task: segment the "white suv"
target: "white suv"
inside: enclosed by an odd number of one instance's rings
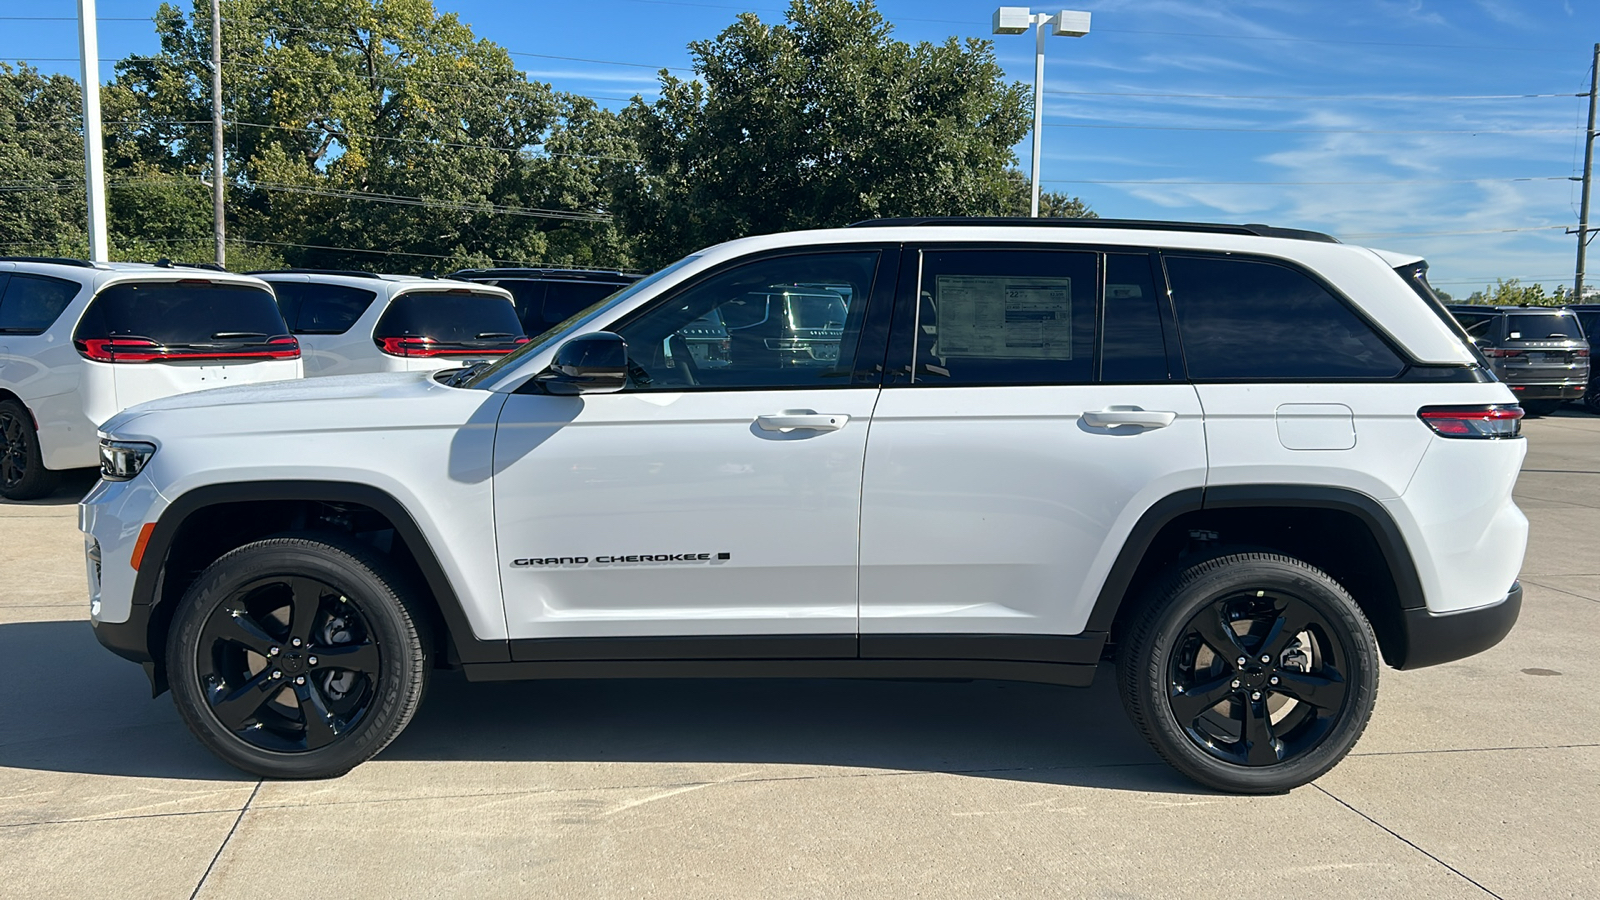
[[[990,678],[1086,685],[1109,659],[1132,719],[1172,765],[1209,786],[1240,792],[1282,791],[1325,773],[1355,744],[1373,709],[1381,660],[1402,670],[1450,661],[1494,646],[1516,621],[1527,523],[1510,496],[1525,450],[1518,408],[1430,293],[1419,258],[1340,244],[1324,235],[1263,227],[1124,222],[930,219],[748,238],[713,247],[655,273],[487,367],[213,392],[146,405],[105,425],[106,478],[84,499],[93,626],[104,645],[143,664],[157,692],[169,687],[194,734],[230,763],[264,776],[313,777],[342,773],[381,750],[409,721],[433,667],[461,668],[469,679],[760,676]],[[797,352],[783,297],[826,293],[844,300],[832,352]],[[716,365],[699,365],[682,332],[714,314],[736,336]]]
[[[0,496],[17,501],[42,496],[54,490],[61,470],[99,465],[97,427],[117,412],[140,402],[204,388],[298,378],[302,372],[298,344],[288,331],[265,284],[256,279],[200,267],[122,263],[97,264],[72,259],[0,257]]]
[[[382,372],[429,372],[497,358],[527,342],[510,293],[503,288],[463,281],[351,271],[292,269],[251,273],[271,284],[285,319],[302,346],[307,377]]]

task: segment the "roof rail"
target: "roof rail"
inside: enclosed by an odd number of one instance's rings
[[[493,267],[465,268],[456,271],[447,276],[453,278],[469,278],[475,276],[512,277],[523,276],[553,276],[575,280],[612,280],[623,279],[636,280],[642,276],[624,272],[618,269],[608,269],[574,266],[497,266]]]
[[[380,279],[380,275],[366,271],[356,270],[322,269],[310,268],[285,268],[281,269],[257,270],[244,273],[253,276],[280,274],[296,274],[329,275],[361,278]]]
[[[95,264],[85,260],[75,258],[36,256],[0,256],[0,261],[11,262],[22,262],[43,263],[63,265],[85,268],[95,268]]]
[[[1246,235],[1303,240],[1339,244],[1337,239],[1324,233],[1256,224],[1225,224],[1126,219],[1026,217],[925,216],[871,219],[852,223],[845,227],[945,226],[1065,227],[1190,232]]]

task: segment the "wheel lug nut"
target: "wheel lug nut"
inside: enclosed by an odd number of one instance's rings
[[[1261,692],[1257,691],[1251,694],[1251,700],[1260,700],[1262,696]]]
[[[1241,686],[1241,682],[1237,679],[1232,682],[1231,686],[1234,688],[1238,688]]]
[[[271,677],[274,679],[282,679],[282,672],[279,670],[273,670]]]
[[[1260,661],[1265,664],[1270,662],[1270,655],[1261,655]]]
[[[302,643],[301,639],[297,638],[292,638],[292,645],[296,647],[301,647]]]
[[[280,648],[275,646],[270,648],[269,652],[269,656],[278,656],[280,653]]]
[[[304,676],[300,676],[295,679],[295,683],[298,685],[304,685],[306,680]]]
[[[317,665],[318,661],[316,656],[312,656],[308,658],[308,665]],[[1274,683],[1276,683],[1276,679],[1274,679]]]
[[[1280,680],[1278,676],[1274,676],[1270,678],[1270,683],[1274,685],[1278,684]]]
[[[1237,659],[1237,664],[1241,666],[1245,665],[1247,663],[1247,659],[1242,656]]]

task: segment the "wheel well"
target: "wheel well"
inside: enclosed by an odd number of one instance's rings
[[[1387,554],[1367,522],[1351,511],[1333,508],[1261,506],[1195,510],[1181,514],[1163,526],[1149,544],[1120,603],[1111,628],[1111,643],[1114,647],[1137,614],[1147,590],[1177,566],[1215,556],[1244,550],[1271,551],[1294,557],[1323,570],[1350,593],[1375,630],[1384,658],[1392,665],[1403,659],[1405,643],[1402,588]]]
[[[177,527],[162,565],[152,604],[147,643],[157,676],[164,680],[166,641],[175,609],[184,594],[207,566],[233,549],[275,535],[291,532],[302,534],[329,533],[350,537],[384,554],[395,565],[429,620],[422,624],[434,638],[434,645],[442,650],[449,646],[449,635],[438,601],[419,565],[417,554],[386,515],[360,503],[297,500],[250,500],[218,503],[193,510]],[[435,653],[435,662],[446,665],[445,653]]]

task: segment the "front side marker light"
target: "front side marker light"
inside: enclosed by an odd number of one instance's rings
[[[135,571],[139,569],[148,546],[149,541],[155,527],[155,522],[142,525],[130,558],[130,565]]]
[[[108,481],[126,481],[136,477],[156,451],[156,447],[149,443],[103,439],[100,443],[100,461],[101,477]]]
[[[1439,406],[1422,408],[1418,413],[1419,418],[1437,434],[1449,438],[1481,439],[1512,438],[1520,436],[1520,422],[1524,414],[1522,408],[1516,405],[1500,405],[1496,406]]]

